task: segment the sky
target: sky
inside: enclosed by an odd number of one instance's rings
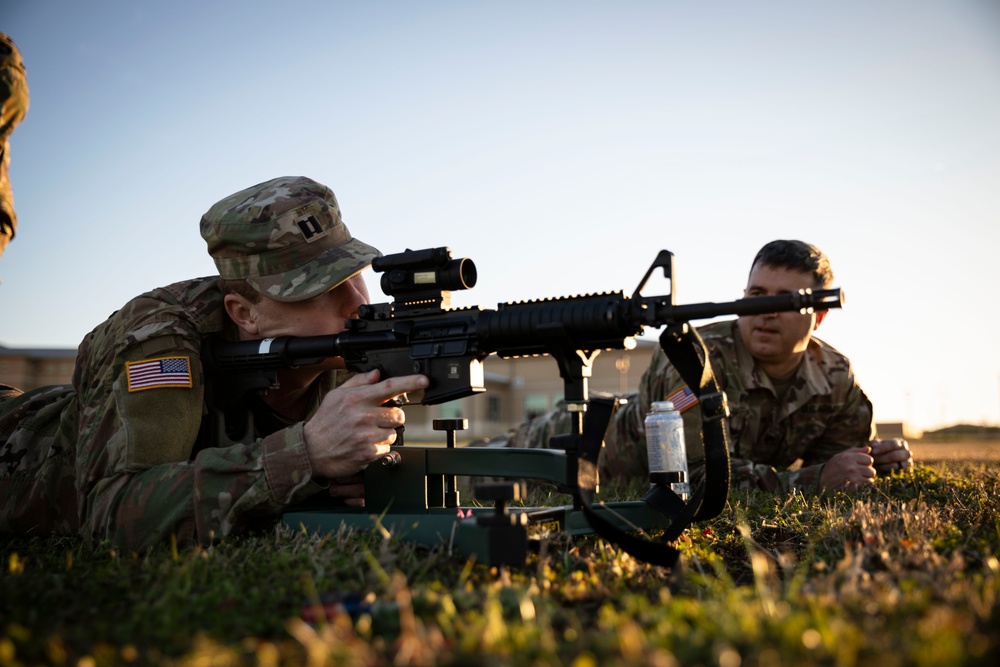
[[[20,230],[0,261],[0,346],[76,348],[83,336],[131,298],[157,286],[217,272],[197,229],[200,217],[216,201],[256,183],[286,175],[306,175],[334,189],[351,232],[387,253],[442,245],[476,262],[479,278],[475,289],[453,293],[453,305],[493,308],[500,302],[619,290],[631,295],[660,248],[675,253],[677,303],[740,299],[754,253],[767,242],[781,237],[809,241],[828,253],[847,305],[824,320],[816,335],[849,356],[880,421],[906,421],[921,431],[959,423],[1000,424],[1000,316],[994,303],[1000,230],[1000,2],[985,0],[550,2],[131,0],[2,0],[0,28],[16,41],[26,62],[31,99],[28,115],[11,137],[11,172]],[[387,301],[372,278],[372,301]]]

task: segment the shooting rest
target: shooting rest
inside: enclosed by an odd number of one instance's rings
[[[529,539],[528,525],[553,523],[559,531],[574,537],[595,532],[579,503],[550,507],[511,507],[508,503],[521,499],[519,480],[530,479],[553,483],[561,490],[570,491],[577,486],[577,455],[556,449],[529,449],[471,446],[455,448],[455,431],[465,429],[465,420],[434,420],[434,429],[447,431],[448,446],[395,446],[380,464],[373,464],[364,472],[366,508],[338,507],[335,513],[328,507],[301,507],[283,515],[283,523],[295,529],[326,533],[339,530],[342,525],[366,531],[380,526],[405,539],[429,547],[447,546],[449,550],[491,565],[522,565],[530,548],[537,548],[539,539]],[[642,500],[595,504],[592,509],[623,531],[645,530],[663,526],[670,520]],[[491,477],[509,480],[476,485],[477,500],[494,503],[493,507],[462,507],[455,484],[456,476],[482,476],[488,470]]]

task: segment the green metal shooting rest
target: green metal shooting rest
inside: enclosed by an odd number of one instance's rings
[[[521,498],[519,481],[529,479],[553,483],[559,489],[572,494],[577,478],[577,456],[558,449],[529,449],[476,446],[456,447],[454,432],[465,428],[465,420],[434,420],[435,429],[447,431],[447,446],[395,446],[379,463],[370,465],[364,473],[366,508],[300,507],[283,515],[283,523],[293,528],[322,533],[335,532],[344,526],[365,530],[381,527],[405,539],[429,547],[445,546],[453,551],[491,565],[523,565],[529,549],[528,524],[554,524],[560,532],[573,536],[595,532],[577,501],[572,505],[545,507],[513,507],[508,504]],[[593,504],[592,509],[621,530],[632,531],[660,527],[670,520],[641,500]],[[492,507],[462,507],[456,481],[457,476],[483,476],[486,470],[490,478],[508,481],[480,483],[474,490],[479,501],[494,503]]]

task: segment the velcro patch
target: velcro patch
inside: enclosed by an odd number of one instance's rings
[[[698,399],[687,385],[685,385],[668,396],[665,400],[672,402],[675,410],[683,413],[687,409],[698,403]]]
[[[126,362],[126,366],[128,382],[128,391],[133,392],[156,388],[173,387],[192,387],[192,375],[190,365],[190,357],[183,356],[179,357],[169,357],[147,360]]]

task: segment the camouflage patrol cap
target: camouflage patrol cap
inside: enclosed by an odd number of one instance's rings
[[[307,177],[281,177],[251,187],[227,197],[211,207],[201,220],[200,229],[222,279],[244,279],[261,294],[281,302],[301,301],[325,292],[368,267],[373,258],[382,255],[378,250],[353,237],[342,220],[338,202],[329,188]]]

